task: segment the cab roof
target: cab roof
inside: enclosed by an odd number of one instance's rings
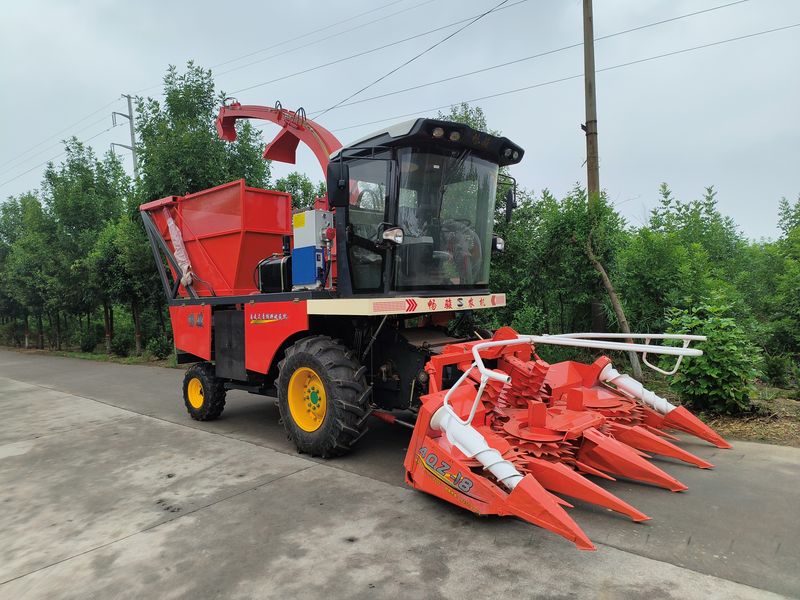
[[[353,156],[364,151],[386,148],[410,146],[432,147],[459,150],[467,149],[501,166],[505,166],[520,163],[525,151],[507,138],[495,136],[472,128],[465,124],[434,119],[419,118],[402,122],[369,134],[343,147],[332,154],[331,160],[338,158],[343,152]]]

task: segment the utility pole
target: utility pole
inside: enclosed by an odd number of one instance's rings
[[[584,127],[586,138],[587,190],[590,216],[594,214],[594,209],[600,193],[597,120],[594,47],[593,18],[592,0],[583,0],[584,66],[586,121]]]
[[[593,250],[592,235],[597,216],[597,207],[600,196],[598,144],[593,25],[593,15],[592,0],[583,0],[584,67],[586,123],[582,127],[586,134],[587,195],[589,226],[589,238],[586,244],[586,253],[589,260],[599,275],[614,310],[620,330],[624,333],[631,333],[630,328],[621,302],[606,269]],[[604,320],[599,301],[596,297],[592,302],[592,330],[605,330]],[[638,355],[634,352],[628,352],[629,358],[635,379],[642,380],[642,370]],[[632,339],[625,339],[630,343]]]
[[[130,150],[132,154],[132,159],[134,180],[138,179],[138,163],[136,149],[136,141],[133,114],[133,101],[131,95],[122,94],[122,97],[127,99],[128,113],[112,112],[112,122],[115,127],[117,125],[116,118],[118,116],[123,117],[129,120],[130,136],[130,145],[112,142],[111,145],[113,151],[114,146],[119,146]]]

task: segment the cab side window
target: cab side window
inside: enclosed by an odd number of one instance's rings
[[[389,177],[389,162],[384,160],[356,160],[350,163],[350,195],[349,222],[355,240],[349,245],[349,255],[352,283],[354,291],[370,291],[382,289],[383,253],[375,249],[372,245],[379,243],[383,224],[386,220],[386,211]]]

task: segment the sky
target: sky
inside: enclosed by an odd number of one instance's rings
[[[104,154],[111,142],[130,143],[125,119],[112,128],[111,111],[128,111],[122,93],[159,98],[163,74],[169,64],[184,65],[188,59],[214,71],[217,87],[244,103],[305,108],[309,115],[332,106],[456,31],[462,25],[450,25],[495,8],[501,0],[368,0],[219,3],[209,1],[29,0],[4,4],[0,26],[0,199],[38,187],[47,160],[59,161],[63,139],[74,134]],[[642,226],[658,200],[659,183],[667,182],[676,198],[687,201],[701,197],[706,186],[715,186],[720,210],[735,220],[743,234],[753,239],[777,237],[777,206],[782,197],[794,201],[800,193],[800,26],[609,70],[617,65],[800,23],[800,2],[792,0],[594,0],[594,22],[601,187],[632,226]],[[486,112],[488,125],[526,149],[525,158],[511,170],[521,186],[537,194],[545,187],[560,197],[585,179],[584,97],[581,0],[508,0],[505,4],[354,98],[365,99],[539,54],[543,56],[441,83],[330,110],[319,121],[345,143],[412,116],[436,116],[438,107],[530,86],[537,87],[474,102]],[[299,169],[316,181],[324,178],[310,150],[299,150],[297,166],[272,163],[275,177]],[[300,75],[295,73],[439,28],[434,32]],[[722,8],[609,37],[613,34],[727,4]],[[278,129],[270,124],[264,126],[266,142]],[[120,148],[130,172],[130,154]],[[258,85],[288,75],[280,82]]]

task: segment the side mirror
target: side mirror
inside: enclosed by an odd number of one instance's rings
[[[514,208],[516,208],[516,203],[515,188],[511,187],[507,192],[505,196],[505,217],[507,223],[511,221]]]
[[[382,236],[383,240],[397,245],[401,245],[404,240],[404,230],[400,227],[392,227],[383,231]]]
[[[328,203],[330,208],[345,207],[349,205],[349,185],[350,181],[348,164],[340,160],[330,161],[327,168],[327,189]]]

